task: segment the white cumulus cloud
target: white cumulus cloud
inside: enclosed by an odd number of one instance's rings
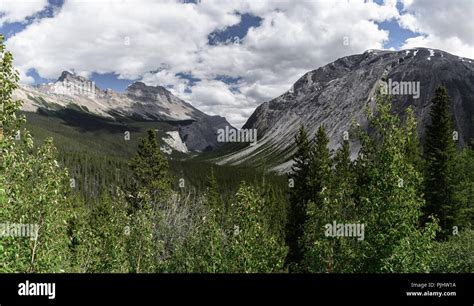
[[[291,0],[285,1],[263,0],[203,0],[198,4],[169,0],[66,0],[63,6],[53,17],[37,19],[7,41],[7,46],[13,53],[24,82],[28,82],[25,72],[33,68],[44,78],[56,78],[64,70],[73,70],[83,75],[98,73],[116,73],[121,78],[142,81],[150,85],[171,86],[173,93],[207,113],[225,116],[231,123],[239,127],[243,125],[256,106],[285,92],[303,74],[344,56],[362,52],[368,49],[383,48],[390,34],[378,27],[377,22],[396,20],[405,27],[424,35],[407,40],[405,46],[433,44],[429,47],[445,49],[461,56],[472,51],[472,19],[466,18],[470,0],[460,0],[461,8],[446,6],[425,0],[403,0],[406,11],[400,15],[395,0],[388,0],[382,5],[362,0],[335,1],[319,0]],[[208,34],[240,23],[241,13],[262,17],[260,26],[251,28],[240,44],[227,44],[209,45]],[[179,75],[190,75],[195,79],[192,83]],[[437,6],[446,16],[438,14],[431,6]],[[445,17],[457,22],[436,22]],[[235,80],[230,83],[222,82],[223,78]]]
[[[470,0],[442,1],[418,0],[405,1],[406,10],[399,19],[400,25],[414,32],[422,33],[421,35],[407,39],[402,48],[425,47],[437,48],[458,55],[465,57],[474,58],[474,1]]]
[[[26,18],[32,16],[42,10],[47,6],[48,2],[47,0],[0,0],[0,26],[5,23],[19,22],[23,22]]]

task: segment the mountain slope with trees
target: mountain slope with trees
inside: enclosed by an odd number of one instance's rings
[[[430,121],[429,114],[436,87],[445,86],[451,98],[450,110],[452,115],[453,128],[458,134],[457,146],[462,147],[470,145],[474,135],[474,60],[456,56],[441,50],[424,48],[417,48],[405,50],[394,51],[382,50],[369,50],[363,53],[345,57],[305,74],[286,92],[274,99],[259,105],[243,127],[247,129],[257,129],[258,141],[257,145],[244,147],[232,152],[223,151],[221,155],[214,159],[220,164],[234,165],[241,164],[256,166],[265,162],[269,168],[282,173],[290,172],[292,164],[291,156],[297,150],[292,140],[303,124],[310,138],[314,137],[319,126],[324,124],[329,138],[329,150],[336,150],[340,145],[339,140],[345,132],[349,131],[354,120],[367,130],[368,124],[365,112],[367,107],[375,108],[374,96],[382,82],[419,82],[419,92],[410,94],[392,95],[393,112],[402,118],[410,105],[418,122],[417,131],[423,143],[425,136],[425,127]],[[360,149],[360,143],[351,143],[351,159],[355,158]]]
[[[12,93],[18,85],[18,74],[12,67],[13,55],[6,51],[0,35],[0,219],[13,224],[37,226],[33,235],[18,235],[12,232],[0,238],[0,272],[158,273],[181,272],[223,273],[326,272],[336,273],[347,272],[403,273],[410,272],[473,272],[472,215],[473,182],[472,171],[474,153],[469,148],[452,152],[455,164],[447,163],[454,178],[434,184],[453,191],[448,203],[426,183],[435,165],[442,164],[444,154],[421,154],[415,116],[409,108],[403,118],[392,114],[390,97],[377,95],[375,109],[369,109],[366,118],[372,133],[354,125],[347,139],[338,139],[342,147],[335,152],[328,147],[331,140],[325,127],[321,125],[315,138],[307,135],[303,126],[296,140],[297,151],[294,172],[286,184],[276,184],[267,173],[257,177],[242,175],[222,192],[225,182],[215,175],[221,168],[210,169],[207,179],[203,172],[198,173],[200,181],[207,180],[204,188],[199,188],[188,179],[170,172],[170,165],[159,145],[160,139],[154,129],[149,129],[134,154],[125,166],[129,174],[128,178],[100,185],[88,196],[75,190],[78,182],[60,160],[52,138],[35,145],[35,140],[24,127],[25,119],[19,114],[22,102],[12,99]],[[79,158],[70,164],[90,172],[98,181],[106,173],[115,172],[118,164],[107,159],[91,167],[84,158]],[[354,232],[327,231],[327,225],[332,223],[364,225]],[[350,140],[360,141],[361,152],[355,160],[350,160]],[[440,88],[436,104],[441,110],[446,108],[445,90]],[[239,171],[227,172],[227,177],[238,176]],[[447,134],[448,123],[443,130],[438,131],[441,136]],[[84,172],[78,172],[85,179],[92,177]],[[444,113],[435,107],[432,114]],[[429,199],[424,193],[424,189],[432,193]],[[443,141],[432,148],[443,148]],[[457,227],[448,233],[451,224]],[[439,220],[454,220],[450,224]]]

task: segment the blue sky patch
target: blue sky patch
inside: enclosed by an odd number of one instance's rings
[[[225,28],[225,29],[212,32],[208,35],[208,39],[209,45],[214,45],[232,43],[239,43],[247,35],[248,31],[251,27],[257,27],[261,25],[262,18],[247,13],[245,14],[241,14],[241,20],[238,24],[231,26]]]
[[[26,26],[26,25],[19,22],[16,22],[12,23],[8,23],[2,24],[4,25],[0,27],[0,34],[1,34],[7,39],[11,37],[15,34],[23,30]]]
[[[396,20],[392,20],[386,21],[376,24],[380,27],[378,28],[385,30],[389,32],[389,39],[387,43],[383,47],[388,49],[392,47],[397,50],[401,48],[404,43],[408,38],[415,37],[420,35],[419,33],[415,33],[409,30],[401,28]]]
[[[117,74],[113,73],[107,73],[101,74],[97,73],[93,73],[90,78],[91,81],[94,81],[96,86],[100,88],[105,90],[105,89],[109,88],[117,92],[124,92],[128,86],[129,85],[130,85],[132,81],[130,80],[123,79],[119,79]]]
[[[63,6],[65,0],[48,0],[48,5],[41,11],[37,13],[32,16],[27,17],[23,22],[6,23],[0,26],[0,33],[6,37],[6,39],[10,38],[17,33],[25,29],[25,28],[36,20],[44,18],[48,18],[53,17],[56,12]]]
[[[47,79],[43,78],[37,73],[36,69],[32,69],[34,68],[30,69],[26,72],[26,75],[34,78],[35,82],[35,84],[41,84],[45,83],[54,82],[57,80],[55,79]]]
[[[232,84],[236,84],[243,78],[241,77],[233,77],[225,75],[218,75],[215,79],[223,82],[229,85]]]
[[[179,72],[181,73],[177,73],[176,76],[182,79],[184,79],[188,81],[189,86],[194,86],[197,82],[201,81],[201,79],[194,77],[191,73],[187,72]]]
[[[249,29],[253,27],[259,27],[263,20],[261,17],[246,13],[235,12],[240,18],[240,22],[234,25],[213,32],[208,35],[208,44],[211,46],[222,44],[241,43],[248,33]],[[48,6],[40,12],[27,18],[22,22],[7,23],[0,27],[0,32],[8,39],[17,33],[22,31],[30,24],[43,18],[51,18],[59,11],[64,4],[64,0],[48,0]],[[389,40],[385,43],[384,48],[393,48],[397,50],[401,47],[408,38],[419,36],[420,34],[401,28],[395,19],[377,23],[378,27],[389,32]],[[117,73],[107,73],[105,74],[93,73],[91,79],[99,87],[104,89],[109,88],[119,92],[124,92],[129,84],[133,82],[132,80],[119,79]],[[233,76],[223,75],[219,75],[214,79],[221,81],[235,89],[242,78]],[[175,76],[188,81],[189,86],[188,91],[198,82],[202,80],[193,76],[192,72],[180,72]],[[45,79],[40,77],[35,69],[30,69],[26,74],[34,78],[35,83],[42,83],[56,81]],[[200,0],[181,0],[182,3],[190,3],[199,4]],[[403,6],[401,2],[397,2],[397,9],[403,13]],[[375,0],[374,2],[380,5],[383,5],[383,0]],[[64,69],[72,69],[75,67],[64,67]],[[169,84],[161,84],[161,85],[169,87]],[[157,70],[156,73],[161,69],[168,69],[165,67]]]

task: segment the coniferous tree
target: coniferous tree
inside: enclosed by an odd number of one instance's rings
[[[334,157],[334,167],[330,173],[326,173],[326,178],[320,182],[320,186],[321,190],[317,196],[318,204],[312,201],[308,204],[307,217],[304,234],[300,242],[303,252],[303,260],[300,269],[306,272],[352,272],[358,270],[354,265],[354,258],[358,255],[358,241],[353,238],[341,238],[326,236],[325,226],[328,224],[332,225],[335,221],[338,224],[351,224],[358,221],[356,215],[356,211],[353,199],[354,185],[355,181],[352,169],[352,164],[350,158],[349,142],[344,140],[341,147],[336,153]]]
[[[314,145],[311,145],[308,139],[304,128],[301,128],[296,139],[297,148],[297,153],[294,160],[296,165],[293,168],[293,176],[304,182],[299,187],[295,178],[295,187],[292,192],[290,200],[289,227],[292,231],[287,232],[287,242],[290,249],[287,261],[290,265],[290,270],[299,270],[298,266],[303,256],[303,247],[300,241],[303,237],[305,224],[307,220],[307,216],[308,202],[311,201],[312,205],[321,206],[322,204],[321,192],[325,186],[327,187],[330,179],[332,163],[328,146],[329,141],[324,126],[320,126],[317,130]]]
[[[130,163],[133,181],[129,201],[131,204],[129,211],[130,221],[130,238],[128,245],[130,265],[133,272],[151,272],[157,268],[161,259],[161,254],[167,242],[163,242],[162,223],[162,210],[165,209],[172,199],[171,178],[169,172],[169,166],[167,161],[160,149],[156,133],[154,130],[148,130],[146,136],[140,139],[138,150]]]
[[[170,196],[171,188],[171,181],[168,162],[161,151],[158,142],[156,132],[152,130],[148,130],[145,138],[140,138],[140,142],[137,153],[129,164],[132,171],[133,186],[132,187],[132,195],[136,204],[138,199],[147,195],[153,204],[154,205],[158,205],[164,201]]]
[[[311,196],[311,200],[317,205],[322,202],[320,194],[323,188],[328,186],[330,178],[332,165],[331,155],[328,147],[329,141],[326,131],[324,126],[320,126],[317,131],[313,148],[311,154],[310,174],[308,178],[308,184],[310,188]]]
[[[453,201],[453,164],[456,151],[453,139],[453,126],[451,118],[450,101],[446,87],[440,87],[436,89],[435,96],[432,100],[433,104],[430,112],[431,122],[426,129],[426,135],[424,151],[424,156],[426,165],[425,174],[425,188],[424,186],[426,205],[424,208],[425,220],[428,216],[433,215],[438,218],[441,228],[440,237],[446,237],[452,230],[456,213]]]
[[[262,184],[261,189],[262,199],[264,203],[264,212],[265,216],[269,223],[269,229],[271,234],[276,236],[281,241],[285,241],[285,230],[287,222],[287,209],[288,211],[286,200],[282,192],[269,183],[264,180]]]
[[[286,263],[289,265],[297,264],[301,259],[301,251],[299,248],[298,241],[303,233],[303,228],[306,217],[307,204],[311,197],[309,182],[311,155],[312,148],[305,129],[302,125],[295,137],[296,151],[292,158],[294,163],[291,169],[290,180],[290,194],[288,212],[288,222],[286,228],[286,242],[289,248]]]

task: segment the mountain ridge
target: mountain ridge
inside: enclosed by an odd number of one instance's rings
[[[215,159],[216,163],[233,165],[246,164],[254,166],[273,159],[271,169],[280,172],[289,172],[292,164],[291,155],[294,150],[294,136],[302,123],[307,129],[310,137],[314,137],[318,126],[325,124],[330,140],[329,147],[333,150],[338,148],[343,132],[350,130],[353,119],[363,127],[367,128],[365,109],[374,107],[373,97],[376,91],[383,82],[389,79],[401,82],[419,82],[421,90],[419,99],[415,99],[411,96],[394,96],[392,101],[393,111],[401,116],[408,106],[412,106],[418,121],[418,132],[423,139],[424,127],[429,121],[429,110],[435,89],[438,85],[446,85],[451,97],[455,128],[459,133],[459,146],[466,146],[474,136],[474,60],[453,55],[441,50],[428,48],[414,48],[400,51],[378,50],[368,50],[361,54],[350,55],[306,73],[286,92],[276,98],[259,105],[244,125],[244,129],[258,129],[258,143],[254,146],[245,148]],[[351,158],[355,158],[359,149],[358,142],[352,142]]]
[[[56,111],[70,107],[78,108],[83,111],[102,117],[113,120],[131,119],[137,121],[148,121],[171,122],[181,139],[173,143],[185,143],[186,151],[181,144],[172,149],[185,152],[192,151],[198,152],[212,150],[220,146],[215,136],[217,130],[226,126],[233,128],[224,117],[208,115],[185,101],[178,98],[163,86],[149,86],[142,82],[135,82],[129,85],[124,93],[116,92],[110,89],[103,90],[86,78],[68,71],[63,71],[56,82],[32,86],[22,85],[14,93],[14,97],[24,101],[23,111],[30,112],[37,112],[42,109],[50,111],[50,115],[54,115],[51,111]],[[164,150],[169,151],[170,147]]]

